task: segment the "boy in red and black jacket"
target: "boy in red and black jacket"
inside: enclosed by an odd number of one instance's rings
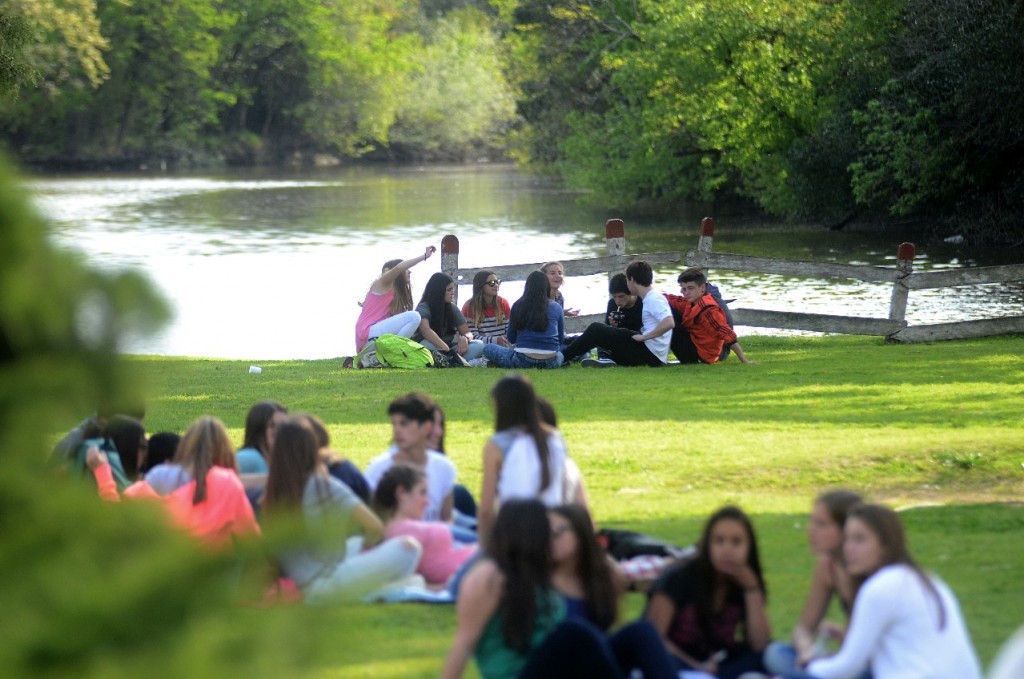
[[[665,294],[678,322],[672,333],[671,350],[680,363],[714,363],[719,361],[723,354],[723,347],[728,346],[742,363],[751,363],[746,357],[735,333],[730,326],[723,310],[706,290],[706,276],[700,268],[689,268],[681,273],[678,278],[681,295]]]

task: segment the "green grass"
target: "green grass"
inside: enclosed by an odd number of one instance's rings
[[[812,497],[824,488],[845,486],[905,511],[912,549],[923,565],[944,576],[960,597],[974,640],[985,664],[1019,622],[1024,599],[1019,573],[1024,557],[1024,509],[1017,505],[1024,485],[1024,431],[1020,405],[1024,400],[1024,340],[1018,336],[920,345],[886,345],[876,338],[746,338],[743,345],[757,365],[684,366],[661,369],[588,370],[577,367],[529,374],[539,391],[555,404],[572,455],[581,465],[598,524],[630,527],[680,543],[693,542],[707,513],[726,502],[738,503],[755,517],[770,590],[769,610],[776,636],[787,637],[801,606],[811,565],[805,538],[805,515]],[[201,413],[221,416],[239,443],[246,411],[254,401],[273,397],[296,411],[316,412],[327,424],[337,448],[361,466],[388,445],[387,402],[411,389],[429,393],[443,405],[448,417],[447,447],[469,489],[479,489],[482,446],[494,427],[488,391],[502,372],[482,369],[434,371],[357,371],[340,369],[340,361],[260,361],[262,375],[248,375],[250,362],[134,356],[131,362],[149,386],[147,429],[181,431]],[[408,677],[437,675],[455,625],[450,606],[357,606],[318,614],[318,623],[343,626],[338,646],[321,650],[324,676]],[[635,615],[642,602],[638,595],[627,600],[627,611]]]

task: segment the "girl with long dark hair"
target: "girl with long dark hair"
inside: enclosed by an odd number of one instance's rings
[[[480,270],[473,277],[473,296],[462,306],[462,312],[474,337],[486,344],[496,344],[507,347],[509,343],[506,337],[510,308],[508,300],[498,294],[501,283],[500,279],[492,270]]]
[[[263,504],[266,521],[273,523],[300,519],[310,535],[309,540],[278,556],[283,575],[293,580],[308,603],[339,600],[357,600],[410,576],[414,572],[420,557],[420,546],[413,538],[401,537],[381,542],[385,532],[381,522],[347,486],[328,474],[319,453],[319,447],[311,427],[302,418],[288,418],[279,425],[270,459],[270,468]],[[360,553],[348,553],[346,544],[348,537],[362,535],[364,547],[372,547]]]
[[[508,329],[508,341],[515,346],[507,347],[493,344],[485,346],[483,356],[500,367],[512,369],[533,368],[556,368],[562,365],[563,359],[560,349],[564,341],[564,316],[562,308],[549,297],[550,284],[546,275],[539,270],[528,275],[522,297],[512,305]]]
[[[368,340],[384,334],[393,334],[405,337],[411,337],[419,326],[420,318],[413,310],[413,304],[409,270],[414,266],[427,260],[436,250],[436,246],[427,246],[423,255],[406,260],[394,259],[384,263],[381,274],[371,285],[361,305],[361,310],[355,326],[356,348],[357,353],[367,344]]]
[[[493,538],[483,558],[473,566],[461,584],[456,606],[457,622],[455,638],[442,672],[443,679],[458,679],[473,655],[481,675],[486,679],[525,677],[537,679],[583,676],[597,678],[620,678],[626,676],[614,657],[612,644],[592,625],[583,621],[565,618],[565,603],[551,585],[551,530],[544,504],[532,499],[518,499],[504,503],[494,522]],[[674,676],[666,659],[664,671],[645,671],[646,679],[667,679]]]
[[[509,375],[497,381],[491,392],[495,410],[495,432],[485,445],[483,455],[483,478],[478,511],[478,534],[481,541],[486,541],[499,504],[513,498],[535,498],[552,507],[564,503],[563,475],[566,455],[566,444],[558,430],[543,422],[538,409],[536,393],[531,382],[522,375]]]
[[[484,342],[474,339],[463,314],[453,302],[455,289],[454,281],[449,275],[440,272],[432,275],[428,281],[416,310],[421,318],[418,329],[413,338],[429,349],[460,356],[467,361],[479,358],[483,355]]]
[[[735,679],[745,672],[764,671],[760,656],[772,637],[765,606],[766,594],[755,533],[749,517],[737,507],[727,506],[712,514],[705,526],[695,559],[667,572],[652,589],[646,616],[661,636],[667,650],[675,659],[679,670],[694,670],[725,679]]]

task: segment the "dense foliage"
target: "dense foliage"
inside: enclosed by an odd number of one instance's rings
[[[0,135],[22,159],[121,163],[308,162],[325,156],[471,160],[507,156],[560,175],[604,204],[626,209],[645,203],[666,209],[682,201],[740,198],[773,215],[839,225],[853,219],[884,218],[939,224],[974,240],[1019,241],[1024,235],[1019,215],[1024,205],[1024,121],[1017,112],[1024,95],[1024,5],[1018,0],[883,0],[872,4],[830,0],[759,2],[748,0],[562,0],[300,0],[285,4],[263,0],[102,0],[98,3],[15,0],[0,7],[0,86],[21,95],[0,105]]]

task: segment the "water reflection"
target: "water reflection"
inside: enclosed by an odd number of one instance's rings
[[[244,170],[221,175],[161,177],[115,176],[35,179],[29,183],[40,207],[52,219],[57,243],[83,252],[95,265],[111,268],[133,267],[146,271],[169,299],[177,315],[159,336],[134,339],[125,350],[142,353],[259,359],[322,358],[352,353],[358,302],[386,259],[414,256],[449,232],[461,241],[461,267],[471,267],[596,256],[604,253],[603,222],[610,214],[580,206],[573,195],[501,166],[436,168],[348,168],[288,174]],[[777,228],[721,217],[714,249],[722,252],[892,266],[899,242],[908,235]],[[886,316],[890,286],[849,281],[824,281],[720,271],[711,274],[735,306],[863,316]],[[912,292],[907,319],[912,323],[944,322],[1019,313],[1023,296],[1019,283]],[[628,250],[635,253],[696,247],[699,215],[690,215],[673,222],[627,220]],[[592,314],[604,309],[607,279],[597,276],[569,280],[564,290],[568,303]],[[917,254],[918,270],[979,264],[978,255],[964,261],[958,248],[941,247]],[[437,257],[413,270],[414,295],[441,263]],[[675,270],[659,271],[657,286],[675,292]],[[503,285],[501,294],[512,301],[521,294],[522,282]],[[778,331],[741,329],[748,333]]]

